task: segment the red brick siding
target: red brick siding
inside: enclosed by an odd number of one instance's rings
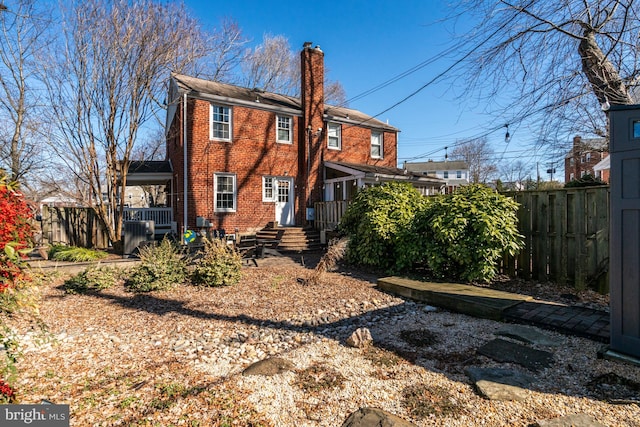
[[[372,130],[367,128],[357,127],[346,124],[342,124],[342,146],[340,150],[332,149],[328,148],[328,142],[326,136],[323,140],[323,152],[324,160],[329,161],[340,161],[354,163],[396,167],[397,163],[397,141],[395,132],[383,132],[383,158],[371,158],[371,136]]]
[[[275,203],[262,201],[262,176],[268,175],[279,176],[285,175],[295,177],[298,172],[298,144],[295,128],[298,124],[294,116],[293,144],[276,143],[276,113],[242,107],[232,106],[232,142],[210,140],[210,103],[202,100],[189,100],[188,138],[189,178],[188,213],[189,227],[195,227],[196,217],[201,216],[211,221],[214,228],[223,228],[230,232],[237,228],[242,231],[260,228],[270,221],[275,220]],[[236,213],[218,213],[214,211],[214,173],[228,173],[236,175],[237,197]],[[169,141],[168,151],[176,173],[182,177],[182,143],[175,144]],[[183,182],[179,182],[177,190],[179,201],[176,205],[176,220],[181,224],[183,219],[182,194]],[[177,120],[175,127],[180,126]],[[183,137],[180,132],[179,141]]]

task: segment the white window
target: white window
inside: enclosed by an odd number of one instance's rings
[[[444,171],[443,173],[443,177],[444,179],[448,179],[449,177],[449,173],[448,171]]]
[[[581,178],[585,176],[586,174],[587,176],[587,171],[581,171]]]
[[[335,149],[341,149],[341,125],[332,123],[328,123],[328,147]]]
[[[276,140],[280,143],[287,143],[292,144],[292,117],[288,116],[283,116],[277,115],[277,136]]]
[[[586,156],[586,161],[588,164],[591,160],[591,153],[587,153]]]
[[[574,173],[570,173],[570,181],[574,180],[575,176]]]
[[[274,202],[275,200],[275,195],[274,191],[275,181],[274,177],[263,177],[263,201],[266,202]]]
[[[214,176],[214,185],[215,189],[214,200],[215,212],[236,212],[236,176],[233,174],[216,173]]]
[[[371,158],[383,158],[383,134],[380,132],[376,132],[372,131],[371,136]]]
[[[462,177],[462,171],[456,171],[456,177],[457,179],[461,179]]]
[[[231,108],[229,107],[212,104],[210,110],[211,121],[210,130],[210,139],[215,139],[229,141],[231,140]]]

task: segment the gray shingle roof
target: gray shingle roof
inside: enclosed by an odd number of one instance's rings
[[[268,92],[257,89],[252,89],[173,73],[171,76],[181,93],[189,93],[195,95],[211,95],[224,99],[228,102],[239,101],[243,104],[251,103],[257,107],[268,108],[285,108],[295,110],[301,115],[302,111],[300,98]],[[353,109],[325,104],[325,119],[329,121],[336,121],[392,131],[398,131],[398,129],[359,111]]]

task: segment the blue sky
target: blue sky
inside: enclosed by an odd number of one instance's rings
[[[350,102],[349,106],[370,115],[378,115],[422,87],[452,64],[457,58],[444,58],[441,54],[452,42],[450,33],[453,28],[451,21],[443,22],[447,13],[446,2],[428,0],[374,1],[329,1],[315,2],[282,0],[277,2],[241,0],[214,2],[203,0],[187,0],[186,5],[206,27],[216,27],[225,16],[234,19],[254,45],[259,44],[265,33],[286,36],[293,50],[301,49],[304,42],[309,41],[320,46],[325,53],[325,65],[330,79],[339,81],[343,86],[349,100],[432,58],[439,58],[406,77],[366,97]],[[533,151],[524,131],[511,127],[512,141],[505,145],[505,119],[482,114],[482,105],[472,100],[460,100],[449,82],[440,82],[426,87],[411,98],[377,117],[400,129],[398,152],[399,161],[444,160],[445,150],[457,141],[489,133],[487,137],[502,164],[519,159],[531,163],[534,175],[536,162],[540,162],[541,178],[549,179],[544,172],[548,159],[544,154]]]

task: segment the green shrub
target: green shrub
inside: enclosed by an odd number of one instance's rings
[[[451,195],[433,197],[415,217],[410,227],[405,230],[400,238],[395,252],[396,268],[400,270],[410,268],[417,265],[427,267],[435,277],[469,281],[489,281],[496,276],[498,260],[506,253],[514,256],[523,246],[523,237],[518,233],[517,222],[517,214],[518,204],[511,198],[501,195],[489,188],[482,185],[469,185],[459,189]]]
[[[406,183],[392,182],[364,189],[357,193],[344,215],[339,226],[340,232],[348,235],[350,239],[345,257],[348,262],[388,270],[394,266],[393,255],[397,237],[401,231],[409,226],[416,212],[425,206],[428,201],[414,187]]]
[[[66,293],[73,294],[92,292],[107,289],[113,286],[121,279],[122,275],[121,271],[116,268],[104,266],[91,266],[82,272],[65,281],[63,285]]]
[[[223,241],[218,239],[212,240],[205,240],[204,255],[197,263],[192,275],[192,283],[199,285],[210,286],[225,286],[237,284],[241,277],[242,258],[238,252]]]
[[[129,270],[129,276],[126,282],[126,287],[133,292],[147,292],[159,290],[167,290],[185,281],[187,277],[186,263],[182,258],[177,247],[166,238],[158,245],[141,247],[139,253],[141,261],[139,265]]]
[[[58,261],[81,262],[85,262],[99,260],[104,258],[108,255],[106,252],[84,248],[62,245],[54,245],[49,249],[48,256],[49,254],[49,259]]]
[[[564,185],[564,188],[574,188],[596,186],[600,186],[607,185],[607,183],[602,181],[601,179],[594,176],[590,174],[586,174],[580,178],[572,180],[568,182]]]

